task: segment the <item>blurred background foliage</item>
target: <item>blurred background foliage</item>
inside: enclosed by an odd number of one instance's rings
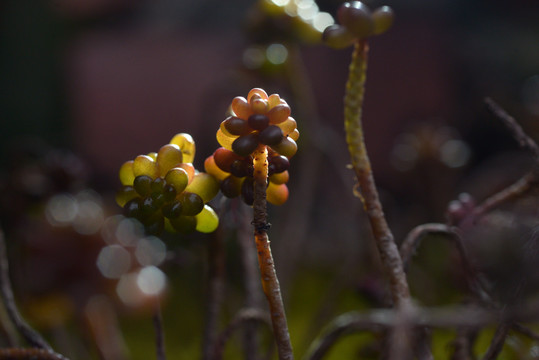
[[[214,134],[231,99],[257,86],[280,94],[290,103],[301,132],[300,151],[292,162],[289,202],[280,208],[270,208],[271,238],[286,305],[294,348],[301,355],[326,322],[343,312],[385,305],[384,282],[359,200],[352,195],[353,173],[346,168],[348,161],[342,126],[342,101],[350,51],[333,51],[316,41],[316,34],[298,26],[283,14],[271,13],[271,6],[287,1],[143,0],[5,0],[0,3],[0,191],[0,221],[8,240],[16,295],[28,320],[46,334],[61,352],[75,359],[105,358],[103,338],[111,340],[115,359],[147,359],[155,356],[150,312],[147,307],[124,305],[116,292],[117,281],[104,278],[95,263],[106,244],[102,228],[110,216],[120,213],[114,202],[120,163],[140,153],[156,150],[177,132],[189,132],[197,140],[197,169],[217,146]],[[399,242],[413,226],[430,221],[443,222],[447,204],[464,190],[479,200],[516,180],[530,167],[531,157],[521,151],[501,123],[484,111],[483,98],[489,95],[505,107],[534,139],[539,138],[539,4],[536,0],[492,1],[409,0],[367,3],[392,6],[398,16],[392,30],[371,43],[364,117],[367,142],[388,218]],[[220,329],[244,303],[243,270],[232,224],[224,234],[163,239],[169,251],[162,268],[169,281],[163,305],[167,352],[173,359],[193,359],[200,355],[205,314],[209,251],[219,236],[225,238],[226,269]],[[420,304],[431,306],[454,304],[467,298],[463,277],[449,245],[434,238],[421,248],[409,272],[412,293]],[[500,250],[516,237],[524,242],[537,224],[537,202],[530,196],[497,212],[491,227]],[[493,234],[478,230],[470,247],[502,293],[505,285],[531,269],[515,270],[513,259],[492,255],[485,242]],[[375,358],[378,351],[373,335],[353,335],[336,345],[327,359]],[[522,337],[511,336],[500,359],[539,358],[539,348]],[[433,335],[435,358],[449,358],[454,332],[440,331]],[[334,16],[341,1],[319,0],[318,9]],[[477,341],[477,353],[485,350],[493,332],[484,331]],[[241,346],[240,335],[227,348],[227,358],[235,358]],[[13,332],[7,327],[4,339]]]

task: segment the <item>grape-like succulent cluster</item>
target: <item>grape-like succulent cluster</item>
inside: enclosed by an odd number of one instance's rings
[[[123,187],[116,196],[117,203],[122,206],[127,217],[135,218],[144,224],[146,232],[153,234],[159,234],[165,229],[171,232],[189,233],[195,231],[207,233],[216,230],[218,223],[218,218],[215,212],[206,203],[215,197],[219,190],[219,184],[214,177],[206,173],[197,171],[192,164],[195,153],[195,143],[189,134],[181,133],[174,136],[169,144],[165,145],[157,152],[137,156],[134,160],[128,161],[121,166],[119,174]]]
[[[218,141],[222,147],[216,150],[205,162],[205,170],[221,182],[220,187],[223,194],[230,198],[241,196],[245,203],[252,205],[253,201],[253,162],[252,153],[261,145],[268,147],[268,171],[269,179],[267,193],[267,201],[278,206],[282,204],[288,199],[288,189],[286,185],[289,178],[288,170],[289,166],[289,160],[297,151],[296,141],[299,137],[296,121],[290,116],[291,110],[287,103],[276,94],[268,95],[263,89],[255,88],[249,92],[247,98],[239,97],[234,98],[231,104],[231,115],[222,122],[216,136]]]
[[[393,10],[388,6],[383,6],[372,11],[364,4],[359,1],[344,2],[338,9],[337,16],[340,25],[336,24],[330,26],[325,29],[323,35],[323,39],[326,44],[336,49],[345,48],[351,45],[359,39],[364,39],[372,35],[377,35],[386,32],[391,26],[393,22],[394,16]]]

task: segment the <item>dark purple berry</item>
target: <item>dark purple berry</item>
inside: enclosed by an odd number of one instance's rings
[[[235,176],[239,178],[244,177],[249,175],[250,168],[252,167],[252,162],[248,160],[235,160],[231,165],[230,169],[230,173]]]
[[[274,156],[269,158],[269,167],[273,170],[272,173],[280,173],[289,169],[290,164],[289,159],[284,156],[280,155],[278,156]]]
[[[250,132],[251,130],[248,124],[245,120],[235,117],[231,117],[233,116],[227,118],[224,122],[224,126],[225,128],[230,134],[235,135],[244,135]]]
[[[247,119],[248,124],[252,129],[261,131],[267,128],[269,124],[270,120],[268,116],[261,114],[254,114],[250,116],[249,115],[248,121]]]
[[[279,143],[282,139],[283,138],[283,134],[282,129],[275,125],[271,125],[259,133],[259,138],[260,142],[266,145],[275,145]]]
[[[236,139],[232,144],[232,148],[235,153],[240,156],[247,156],[251,154],[258,146],[258,138],[256,134],[251,134],[243,136]]]

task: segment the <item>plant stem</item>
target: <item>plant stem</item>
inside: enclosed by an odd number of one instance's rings
[[[387,224],[379,198],[372,172],[370,161],[367,154],[361,120],[362,108],[366,76],[368,45],[365,40],[358,40],[355,45],[349,70],[349,75],[346,87],[344,102],[344,110],[346,138],[351,156],[352,165],[357,177],[362,197],[363,203],[369,219],[381,259],[382,265],[390,281],[390,289],[394,305],[398,307],[404,302],[410,302],[409,288],[405,275],[401,258],[392,233]]]
[[[228,340],[237,329],[248,326],[251,323],[259,322],[270,326],[270,320],[267,314],[256,308],[246,308],[239,311],[228,325],[218,337],[213,346],[211,360],[222,360],[225,346]]]
[[[237,230],[238,243],[240,247],[240,254],[243,267],[243,280],[245,292],[245,308],[250,309],[254,309],[261,308],[262,298],[259,288],[259,281],[257,277],[257,262],[255,250],[255,245],[252,240],[251,222],[247,213],[251,210],[239,200],[235,202],[237,206],[238,218],[236,222],[240,225]],[[244,326],[243,333],[243,340],[245,355],[245,360],[257,360],[257,350],[259,342],[259,327],[257,323],[250,322]],[[270,323],[268,317],[268,325]]]
[[[202,353],[202,359],[207,360],[211,359],[211,351],[214,343],[217,337],[219,322],[219,317],[225,291],[225,282],[224,277],[225,275],[224,232],[223,228],[219,228],[212,238],[210,246],[208,248],[208,262],[209,266],[208,273],[206,310],[206,317],[204,327]]]
[[[40,334],[24,321],[18,310],[16,305],[9,275],[9,268],[6,247],[3,233],[0,231],[0,293],[9,317],[14,325],[23,337],[32,347],[44,349],[50,352],[53,352],[52,348]]]
[[[156,360],[166,360],[165,348],[164,339],[164,331],[162,318],[159,300],[155,299],[153,319],[154,331],[155,331],[156,353]]]
[[[266,146],[261,145],[255,150],[253,163],[254,167],[254,191],[253,218],[254,232],[263,289],[269,304],[274,335],[278,350],[279,360],[293,360],[293,355],[292,348],[279,284],[275,270],[269,239],[267,233],[269,226],[267,222],[266,193],[268,173],[268,169],[267,150]]]

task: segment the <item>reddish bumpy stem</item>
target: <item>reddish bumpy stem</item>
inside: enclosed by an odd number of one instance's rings
[[[393,302],[397,307],[410,300],[409,290],[401,259],[391,231],[387,223],[379,198],[365,144],[361,119],[366,73],[368,46],[366,40],[360,40],[355,45],[350,67],[344,102],[346,138],[351,156],[352,165],[357,177],[361,192],[363,203],[369,219],[384,269],[390,281],[390,285]]]
[[[254,153],[253,166],[254,164],[254,195],[253,212],[254,218],[253,222],[255,239],[263,289],[269,304],[273,330],[278,350],[280,360],[293,360],[293,353],[279,284],[275,270],[269,239],[267,233],[269,226],[267,222],[266,197],[266,192],[268,172],[267,147],[260,145]]]

